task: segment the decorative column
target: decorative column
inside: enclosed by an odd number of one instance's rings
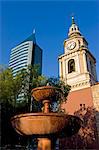
[[[68,60],[65,60],[65,73],[67,79],[68,69]]]
[[[83,51],[83,60],[84,68],[84,72],[85,72],[89,71],[87,69],[87,63],[86,58],[85,51]]]
[[[62,61],[59,61],[59,75],[62,79],[63,73],[62,68],[63,70],[62,65]]]
[[[63,79],[65,79],[66,73],[65,75],[66,70],[65,61],[64,59],[62,63],[63,63]]]
[[[80,72],[80,65],[79,58],[79,54],[77,54],[77,70],[79,74]]]

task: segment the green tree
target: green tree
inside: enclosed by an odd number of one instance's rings
[[[0,102],[3,103],[9,103],[13,105],[15,105],[17,97],[18,94],[20,93],[21,85],[22,82],[21,81],[20,75],[17,75],[14,79],[11,69],[7,68],[8,69],[2,70],[2,72],[0,74]]]
[[[20,94],[21,83],[21,79],[18,74],[16,77],[13,77],[13,75],[11,69],[7,68],[0,67],[0,97],[1,113],[1,138],[2,136],[1,140],[1,144],[4,145],[12,142],[13,143],[15,139],[16,136],[13,137],[13,133],[15,135],[15,134],[12,130],[10,122],[11,115],[12,117],[15,113],[15,108],[14,110],[16,103],[16,99],[19,92]],[[11,135],[12,137],[12,138],[10,137]]]
[[[17,73],[15,77],[13,77],[13,75],[12,70],[8,68],[4,69],[1,66],[0,71],[1,69],[0,76],[0,103],[7,103],[11,104],[14,108],[16,108],[20,107],[21,110],[21,106],[23,106],[27,104],[28,104],[28,111],[30,110],[31,98],[31,92],[32,88],[39,86],[41,86],[45,84],[46,80],[47,79],[43,76],[39,74],[39,67],[38,65],[37,65],[32,66],[34,67],[30,66],[29,65],[27,69],[23,69]],[[22,101],[17,101],[18,95],[22,93],[24,93],[24,97],[23,97]]]
[[[56,93],[54,99],[54,101],[52,103],[52,110],[56,112],[62,112],[63,110],[61,108],[61,104],[62,102],[67,100],[67,97],[69,92],[71,88],[71,86],[64,84],[66,83],[62,80],[59,79],[61,78],[52,77],[50,78],[48,78],[46,82],[47,83],[52,86],[56,87]]]

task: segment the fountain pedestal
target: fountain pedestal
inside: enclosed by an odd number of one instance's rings
[[[51,150],[52,149],[51,146],[52,148],[51,141],[51,140],[47,138],[38,138],[38,150]]]
[[[50,101],[48,100],[44,100],[43,103],[44,104],[43,111],[45,113],[49,113],[50,111]]]
[[[38,150],[51,150],[52,145],[51,144],[51,139],[47,138],[38,138]],[[44,107],[43,108],[43,112],[45,113],[49,113],[50,111],[50,100],[43,100]]]

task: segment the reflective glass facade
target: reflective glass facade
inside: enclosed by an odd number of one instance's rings
[[[29,38],[17,46],[11,49],[10,59],[9,63],[9,67],[12,69],[13,73],[14,77],[15,76],[17,72],[21,70],[23,68],[27,68],[28,64],[29,65],[39,64],[40,68],[40,75],[42,72],[42,49],[36,44],[37,43],[33,41],[33,38],[31,35]],[[32,38],[30,38],[31,36]]]

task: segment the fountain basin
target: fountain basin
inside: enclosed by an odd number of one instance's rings
[[[34,100],[41,101],[50,99],[56,95],[56,90],[60,90],[58,88],[50,86],[44,86],[42,87],[38,87],[33,89],[32,92],[32,96],[36,99]]]
[[[71,130],[71,134],[77,133],[81,125],[81,122],[79,118],[74,116],[64,114],[54,113],[45,113],[47,114],[41,113],[25,113],[27,114],[23,114],[17,115],[11,118],[11,122],[13,127],[16,131],[17,132],[22,135],[29,135],[40,136],[38,137],[45,135],[57,134],[61,136],[67,136],[68,130],[70,130],[69,133],[69,135]],[[64,131],[64,135],[60,134],[63,130]],[[70,121],[72,118],[72,123]],[[72,124],[72,128],[71,125],[71,123]],[[74,121],[74,125],[73,123]]]

